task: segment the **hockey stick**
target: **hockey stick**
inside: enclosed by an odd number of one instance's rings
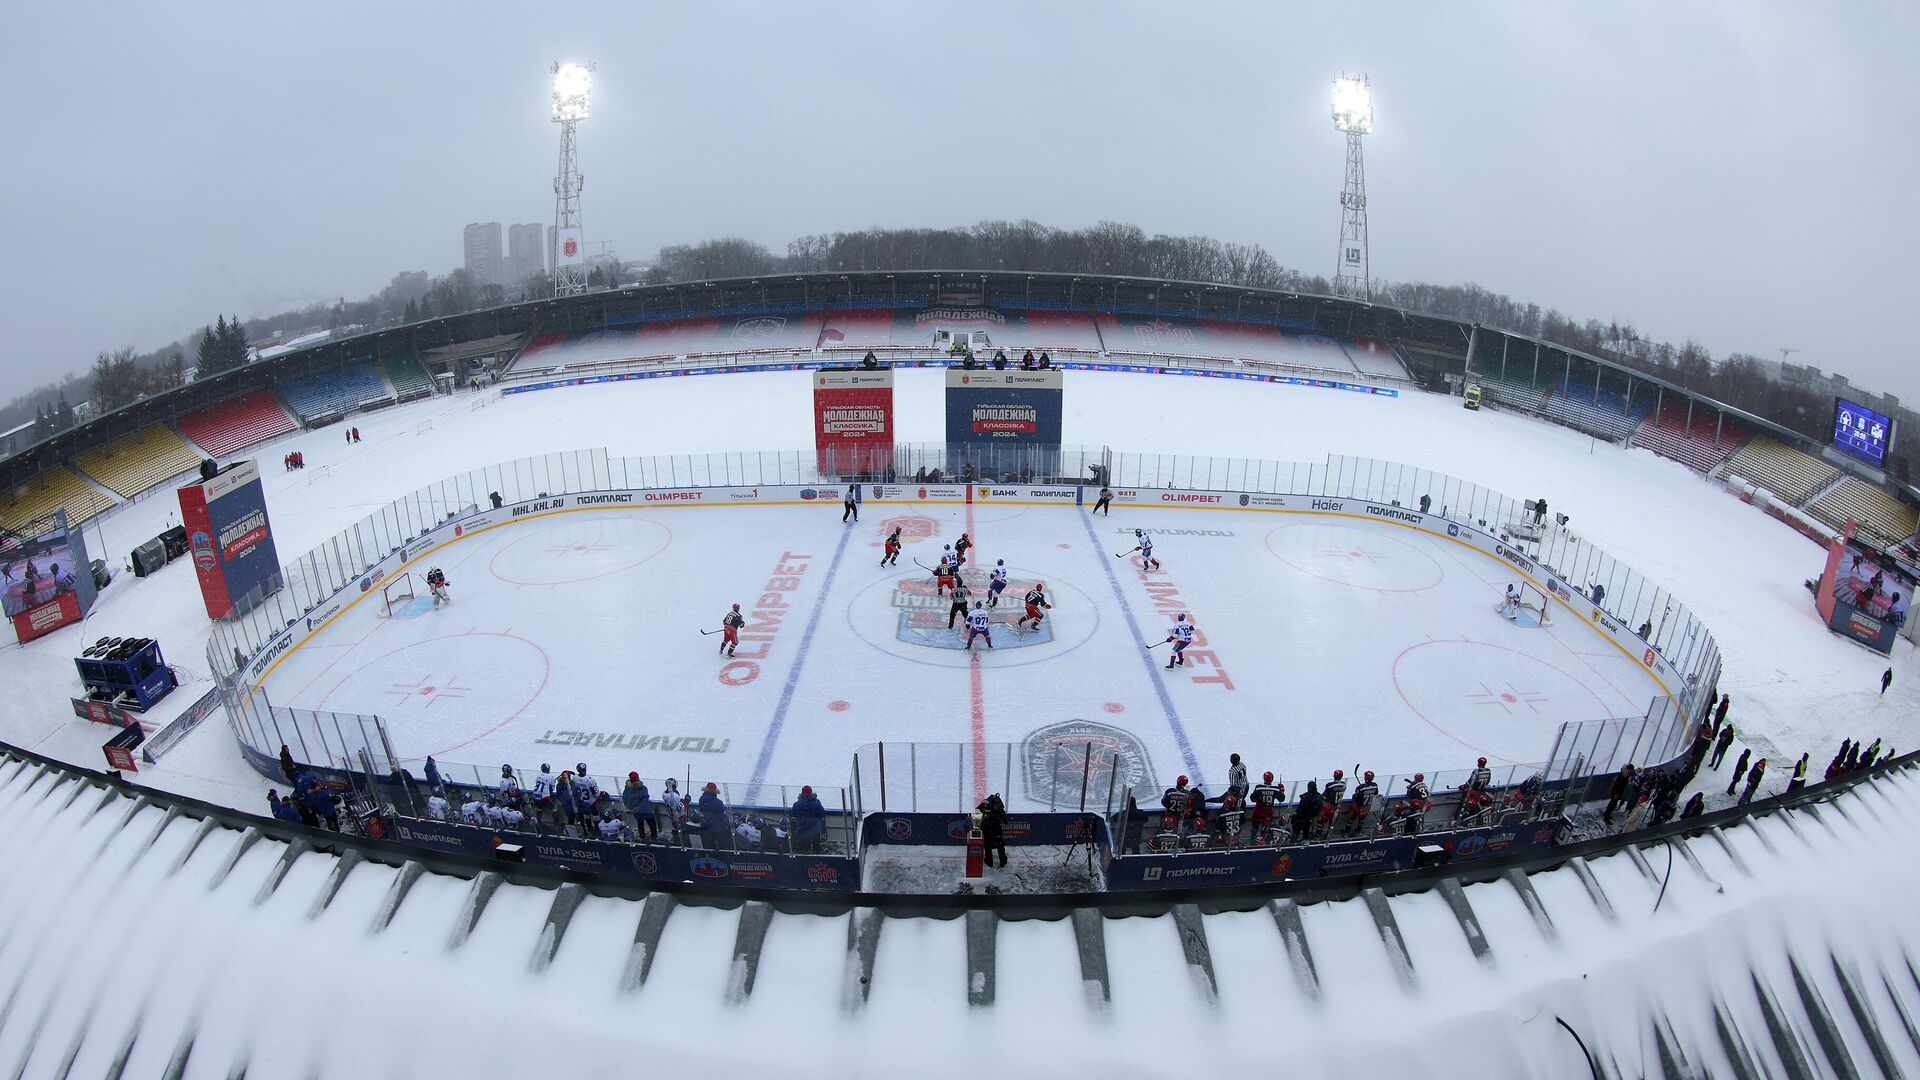
[[[1168,641],[1163,640],[1163,641],[1147,645],[1146,648],[1149,651],[1162,645],[1168,644]]]
[[[1133,553],[1133,551],[1127,551],[1129,552],[1117,553],[1113,556],[1116,558],[1124,558]]]
[[[712,634],[722,632],[719,630],[711,630],[701,629],[700,632],[704,637]]]

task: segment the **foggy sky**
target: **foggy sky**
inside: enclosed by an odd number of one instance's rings
[[[1908,56],[1920,18],[1909,4],[1709,2],[1624,4],[608,4],[65,5],[33,1],[10,7],[0,42],[0,218],[4,396],[86,365],[98,349],[160,346],[226,311],[251,317],[334,297],[363,298],[403,269],[444,273],[462,263],[461,228],[470,221],[552,221],[557,132],[546,116],[547,67],[555,58],[597,61],[593,114],[579,136],[588,251],[609,240],[624,259],[649,258],[660,245],[738,234],[776,249],[800,234],[873,226],[952,226],[1001,217],[1075,228],[1104,219],[1263,245],[1288,267],[1332,276],[1343,149],[1327,113],[1328,79],[1338,71],[1367,72],[1375,88],[1377,128],[1366,144],[1374,276],[1480,285],[1583,318],[1632,320],[1645,336],[1778,359],[1779,351],[1914,401],[1920,392],[1899,313],[1920,231],[1912,202],[1920,76]]]

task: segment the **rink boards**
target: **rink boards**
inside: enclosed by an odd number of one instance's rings
[[[1251,751],[1255,763],[1298,755],[1340,761],[1383,753],[1366,731],[1330,729],[1310,717],[1347,707],[1337,688],[1299,689],[1316,669],[1376,658],[1380,644],[1307,643],[1291,671],[1250,649],[1252,620],[1207,591],[1225,576],[1230,591],[1284,587],[1240,582],[1194,557],[1202,538],[1231,529],[1181,527],[1244,519],[1273,524],[1265,544],[1281,560],[1302,557],[1273,538],[1286,526],[1310,557],[1368,535],[1412,534],[1467,554],[1502,580],[1522,576],[1561,601],[1575,631],[1607,647],[1578,662],[1605,670],[1577,678],[1600,689],[1578,719],[1641,714],[1648,698],[1678,691],[1669,663],[1523,553],[1476,529],[1432,515],[1364,500],[1175,489],[1113,489],[1124,526],[1086,515],[1098,489],[1064,485],[861,485],[862,531],[835,529],[846,488],[832,486],[654,489],[567,494],[505,506],[439,526],[395,553],[260,649],[247,674],[277,705],[373,713],[388,719],[398,757],[516,764],[591,756],[595,771],[680,775],[690,759],[722,781],[841,783],[850,752],[865,741],[896,740],[1009,743],[1025,754],[1063,728],[1121,742],[1145,764],[1126,775],[1144,787],[1214,763],[1224,745]],[[911,544],[895,577],[844,559],[851,545],[878,560],[879,529],[896,520],[931,530],[927,544],[971,526],[987,538],[986,562],[1017,549],[1026,577],[1050,579],[1063,610],[1040,634],[994,624],[1000,650],[979,659],[943,637],[946,600],[924,591],[913,561],[932,562],[938,548]],[[384,664],[421,667],[421,658],[465,654],[469,665],[502,680],[541,653],[511,693],[479,687],[466,701],[430,703],[395,689],[401,676],[367,662],[359,679],[307,674],[329,655],[368,655],[405,620],[376,620],[380,584],[389,574],[446,566],[457,600],[432,620],[481,619],[473,628],[400,643]],[[1483,630],[1498,584],[1484,580],[1454,585],[1445,610],[1402,615],[1391,584],[1320,604],[1322,613],[1385,612],[1373,620],[1458,620],[1460,627],[1414,625],[1396,674],[1418,649],[1432,667],[1486,665],[1536,648],[1537,637],[1466,641]],[[687,564],[624,570],[560,606],[512,599],[451,562],[471,550],[503,581],[532,577],[578,549],[605,560],[651,545],[667,552],[677,532]],[[1228,627],[1228,646],[1202,638],[1177,676],[1134,669],[1127,642],[1153,641],[1171,608],[1192,604],[1204,629]],[[692,632],[717,623],[723,594],[689,600],[709,571],[725,577],[751,619],[737,658],[712,658],[717,639]],[[1410,771],[1452,740],[1452,764],[1487,740],[1443,720],[1387,756]],[[1116,554],[1139,523],[1181,552],[1169,582]],[[1540,760],[1551,743],[1550,724],[1504,735],[1502,761]],[[1352,714],[1373,717],[1399,706],[1374,680],[1355,681]],[[520,596],[560,597],[544,579],[517,582]],[[1288,601],[1307,607],[1313,598],[1287,578]],[[1391,688],[1417,713],[1420,688]],[[924,785],[941,792],[942,769],[928,766]],[[637,672],[611,683],[606,672],[625,663]],[[1017,615],[1017,586],[996,618]],[[946,785],[968,798],[966,771]],[[1269,714],[1303,717],[1275,727],[1260,718]],[[517,711],[485,699],[524,697]],[[733,513],[684,515],[705,507],[732,507]],[[1148,515],[1148,508],[1219,514]],[[554,541],[534,550],[535,529]],[[710,680],[694,665],[717,664]]]

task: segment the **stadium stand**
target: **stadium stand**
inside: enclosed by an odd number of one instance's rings
[[[378,407],[395,403],[393,392],[372,361],[359,361],[283,381],[279,386],[280,392],[295,413],[308,422],[333,420],[355,409]]]
[[[1605,390],[1597,392],[1590,383],[1563,380],[1547,398],[1541,409],[1542,415],[1571,427],[1620,442],[1629,440],[1645,415],[1652,410],[1651,399],[1629,403],[1623,395]]]
[[[30,522],[64,508],[70,525],[84,521],[114,505],[116,500],[100,491],[66,466],[57,466],[32,478],[18,488],[6,493],[4,500],[0,500],[0,526],[12,531],[22,531]]]
[[[1913,535],[1916,528],[1916,511],[1891,494],[1853,477],[1845,477],[1806,507],[1809,514],[1839,531],[1849,519],[1870,535],[1866,538],[1883,548]]]
[[[262,389],[249,392],[179,416],[176,421],[180,431],[211,457],[219,458],[298,428],[298,423],[268,390]]]
[[[200,460],[200,454],[164,424],[154,424],[136,433],[80,455],[74,462],[81,472],[125,497],[129,498],[172,477],[194,469]]]
[[[568,339],[567,333],[547,333],[534,336],[509,363],[506,370],[547,370],[561,363],[561,347]]]
[[[1683,463],[1702,473],[1711,472],[1736,451],[1749,435],[1747,428],[1737,420],[1721,417],[1704,409],[1697,410],[1690,425],[1685,402],[1666,402],[1632,435],[1631,444]]]
[[[430,396],[432,392],[431,380],[419,363],[410,357],[388,357],[383,364],[385,372],[394,389],[398,401],[404,402]]]
[[[1725,471],[1760,486],[1796,507],[1840,477],[1841,473],[1837,467],[1794,449],[1763,434],[1752,439],[1728,460]]]
[[[1496,403],[1536,414],[1542,412],[1546,397],[1545,390],[1526,381],[1511,381],[1482,377],[1479,381],[1485,395]]]

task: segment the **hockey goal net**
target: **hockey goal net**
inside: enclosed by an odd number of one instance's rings
[[[398,611],[406,606],[415,596],[415,582],[410,572],[402,571],[386,579],[382,586],[382,601],[379,613],[382,618],[390,618]]]
[[[1533,626],[1551,626],[1552,622],[1547,597],[1541,590],[1529,583],[1523,581],[1511,584],[1519,596],[1516,602],[1510,602],[1507,593],[1508,585],[1501,586],[1501,597],[1496,609],[1501,615],[1517,623]]]

